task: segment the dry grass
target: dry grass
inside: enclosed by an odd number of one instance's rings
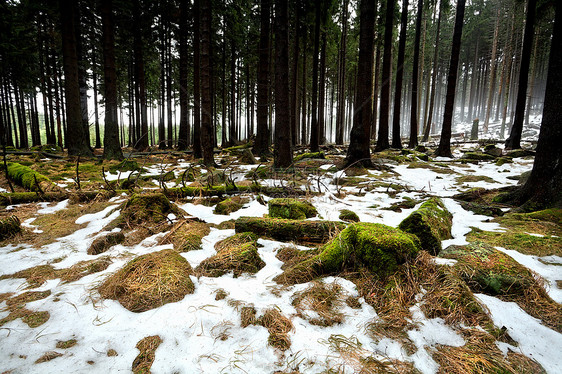
[[[31,328],[34,328],[40,326],[46,322],[47,322],[50,317],[49,312],[45,311],[32,311],[27,309],[22,306],[15,307],[9,308],[10,312],[9,315],[1,319],[0,320],[0,326],[19,318]]]
[[[210,233],[210,228],[205,222],[182,220],[174,225],[168,234],[161,240],[161,244],[173,243],[174,249],[180,252],[184,252],[201,249],[202,239]]]
[[[215,300],[222,300],[226,298],[229,294],[224,289],[220,288],[220,289],[215,290]]]
[[[276,255],[276,258],[283,262],[282,269],[287,269],[307,259],[311,258],[319,253],[319,249],[307,250],[301,250],[296,247],[292,245],[284,246],[279,249]]]
[[[162,339],[157,335],[149,336],[144,338],[137,343],[136,347],[140,352],[138,356],[135,359],[132,364],[132,370],[135,374],[139,374],[141,373],[145,374],[150,373],[150,369],[154,361],[155,357],[155,352],[158,347],[162,342]]]
[[[53,351],[49,351],[44,354],[38,359],[35,362],[35,364],[43,363],[44,362],[50,361],[58,357],[63,356],[63,354],[58,352]]]
[[[256,246],[258,237],[254,234],[249,232],[245,232],[241,233],[238,233],[217,242],[214,247],[217,253],[227,250],[227,251],[241,246],[247,243],[254,243]]]
[[[161,306],[167,303],[180,301],[185,295],[194,292],[194,285],[189,276],[192,272],[191,266],[183,257],[173,250],[163,250],[134,258],[121,269],[106,279],[98,288],[100,295],[105,298],[118,300],[124,307],[133,312],[141,312]]]
[[[221,322],[211,328],[210,333],[212,337],[216,340],[224,341],[228,340],[231,336],[230,331],[230,329],[234,326],[232,322],[228,321],[221,321]]]
[[[291,343],[289,336],[288,337],[289,332],[293,330],[293,325],[290,319],[282,314],[277,308],[270,308],[265,311],[264,315],[259,318],[259,323],[266,328],[269,332],[268,344],[282,351],[286,351],[290,347]]]
[[[75,339],[69,339],[71,340],[62,341],[58,341],[56,344],[56,348],[61,349],[67,349],[72,347],[76,345],[77,344],[77,340]]]
[[[345,303],[344,299],[345,295],[341,287],[338,283],[334,282],[330,284],[326,284],[322,282],[315,281],[306,289],[293,295],[293,299],[292,304],[297,311],[297,315],[302,318],[308,320],[311,324],[321,326],[330,326],[342,323],[344,319],[344,314],[339,311]]]
[[[215,255],[208,258],[201,262],[195,269],[195,273],[199,276],[219,277],[227,273],[232,272],[236,278],[244,273],[255,273],[265,266],[265,262],[260,257],[255,243],[245,243],[238,247],[226,248],[223,249]]]
[[[256,324],[257,318],[256,320],[256,315],[257,313],[255,307],[251,306],[245,306],[240,309],[241,318],[241,327],[245,328],[246,327],[250,325]]]

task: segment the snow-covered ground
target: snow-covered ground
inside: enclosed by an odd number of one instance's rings
[[[350,340],[364,357],[373,356],[383,361],[395,359],[412,363],[421,373],[435,373],[439,367],[431,355],[438,345],[462,346],[466,341],[440,318],[428,319],[417,304],[410,310],[416,327],[406,333],[415,346],[415,353],[407,353],[398,341],[387,338],[375,341],[365,331],[366,325],[378,318],[374,309],[360,298],[361,308],[342,307],[344,322],[328,327],[319,327],[298,316],[291,302],[294,294],[307,288],[308,284],[280,288],[272,279],[281,272],[282,262],[275,257],[276,251],[288,243],[259,239],[259,254],[267,265],[254,275],[192,278],[196,291],[180,301],[141,313],[130,312],[114,300],[101,300],[94,287],[124,265],[131,257],[173,247],[157,244],[156,237],[149,237],[136,246],[116,245],[101,256],[111,256],[113,263],[104,271],[89,275],[74,282],[64,283],[59,279],[50,280],[34,291],[51,290],[51,296],[27,304],[26,309],[50,312],[49,321],[37,328],[30,328],[19,318],[0,327],[0,372],[22,373],[98,372],[102,373],[128,372],[138,352],[134,345],[145,336],[159,335],[163,341],[157,350],[151,371],[155,373],[268,373],[297,370],[304,373],[317,373],[336,368],[341,373],[352,373],[356,370],[329,341],[334,336]],[[381,187],[360,195],[339,195],[338,192],[357,191],[356,187],[339,187],[333,184],[334,173],[326,171],[322,176],[310,176],[310,186],[321,186],[322,194],[313,198],[312,202],[323,219],[337,220],[341,208],[356,211],[362,222],[376,222],[395,226],[416,208],[396,212],[383,209],[406,198],[420,198],[427,193],[443,197],[446,206],[453,214],[453,238],[444,242],[443,246],[466,243],[465,236],[473,226],[489,231],[501,229],[498,224],[489,222],[489,218],[465,210],[449,196],[476,185],[489,188],[515,184],[508,176],[517,176],[532,167],[532,160],[515,158],[512,164],[500,166],[492,164],[451,167],[458,173],[491,177],[495,182],[456,183],[457,174],[445,174],[426,169],[408,168],[404,165],[393,166],[396,177],[372,179],[400,184],[408,188],[391,196]],[[83,228],[40,249],[26,244],[0,246],[0,274],[9,274],[63,257],[62,261],[52,264],[56,268],[66,268],[81,261],[95,259],[85,252],[94,239],[104,233],[104,227],[119,214],[117,197],[104,211],[79,217],[76,222],[87,225]],[[513,304],[480,293],[477,298],[486,306],[498,327],[505,326],[519,346],[509,348],[535,359],[550,373],[559,373],[562,366],[562,335],[542,325]],[[267,345],[268,331],[260,326],[240,327],[240,306],[253,305],[260,316],[267,308],[276,307],[292,319],[294,328],[289,334],[292,345],[284,355]],[[561,258],[552,255],[545,261],[507,249],[501,250],[546,279],[547,292],[558,302],[562,302],[562,292],[554,281],[562,278]],[[214,215],[212,207],[187,203],[180,205],[188,214],[209,223],[218,223],[242,216],[262,216],[268,211],[252,195],[242,209],[228,216]],[[181,254],[194,267],[215,253],[215,242],[234,234],[234,230],[213,228],[203,240],[202,249]],[[27,285],[24,279],[0,280],[0,293],[24,293]],[[338,277],[327,277],[323,283],[337,282],[347,295],[359,297],[355,284]],[[65,201],[57,204],[40,204],[38,215],[52,214],[69,203]],[[49,350],[62,353],[61,357],[39,364],[33,363]],[[67,349],[56,349],[56,342],[77,339],[77,345]],[[214,300],[219,288],[229,293],[226,299]],[[107,356],[109,349],[115,350],[119,355]],[[31,230],[35,227],[32,220],[25,223]],[[6,317],[9,312],[0,312],[0,318]],[[2,301],[0,310],[7,305]]]

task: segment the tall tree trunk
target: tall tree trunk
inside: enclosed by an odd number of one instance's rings
[[[88,137],[85,131],[82,120],[82,113],[80,103],[79,71],[76,38],[76,28],[74,23],[76,18],[76,2],[69,0],[60,0],[61,28],[63,63],[65,78],[66,108],[68,153],[72,156],[80,156],[91,157],[94,155],[88,145]]]
[[[202,158],[201,129],[201,115],[200,78],[200,5],[200,0],[193,0],[193,26],[194,30],[193,35],[193,53],[194,61],[193,70],[194,106],[193,142],[193,154],[195,158]]]
[[[537,0],[528,0],[522,51],[519,75],[519,80],[516,105],[514,118],[510,134],[505,143],[506,149],[515,149],[522,148],[520,144],[523,125],[527,91],[528,79],[532,45],[534,33],[534,24]]]
[[[322,37],[321,35],[322,43],[320,55],[319,90],[318,113],[318,130],[319,144],[326,144],[326,134],[325,136],[326,129],[325,118],[326,96],[326,47],[327,43],[326,32],[322,30]]]
[[[230,43],[231,49],[230,72],[230,76],[231,80],[230,85],[231,90],[230,95],[230,110],[231,118],[230,116],[229,137],[228,145],[234,145],[238,140],[236,124],[236,84],[236,47],[235,43],[234,38],[231,38]]]
[[[381,151],[389,148],[389,127],[390,105],[390,89],[392,81],[391,69],[392,61],[392,50],[393,22],[396,0],[387,0],[386,5],[385,30],[384,39],[384,47],[382,71],[382,81],[379,120],[378,137],[375,151]]]
[[[119,140],[119,130],[117,114],[117,79],[115,63],[115,52],[113,7],[112,0],[102,0],[100,3],[100,9],[102,24],[102,39],[104,75],[104,89],[105,105],[103,153],[103,158],[119,160],[123,159],[122,151]]]
[[[511,31],[507,48],[506,56],[507,62],[505,88],[505,90],[503,102],[502,121],[500,132],[500,139],[503,139],[505,132],[506,119],[510,96],[511,79],[513,64],[513,46],[512,48],[514,30],[515,24],[515,14],[513,14],[511,22]]]
[[[338,60],[338,85],[337,89],[338,93],[337,99],[336,118],[336,136],[335,143],[338,145],[343,145],[344,135],[344,128],[345,100],[346,95],[345,90],[346,67],[347,35],[348,0],[344,0],[342,7],[342,33],[340,41],[340,47],[338,51],[339,55]]]
[[[415,148],[418,144],[418,94],[419,72],[419,61],[420,45],[423,9],[423,0],[418,0],[418,6],[416,22],[416,29],[414,45],[413,67],[411,100],[410,133],[408,148]]]
[[[81,30],[81,25],[80,2],[77,2],[76,9],[74,27],[75,27],[76,43],[76,49],[78,60],[78,75],[80,91],[80,102],[82,121],[84,128],[84,134],[85,134],[88,147],[91,147],[89,127],[88,92],[86,64],[86,58],[87,52],[84,44],[85,40],[82,35]]]
[[[373,95],[372,114],[371,133],[371,137],[374,141],[376,138],[377,130],[377,121],[379,110],[379,97],[381,77],[382,73],[381,64],[381,42],[375,41],[376,46],[376,50],[374,64],[374,84]]]
[[[275,133],[274,168],[287,168],[292,164],[291,129],[289,118],[290,113],[289,90],[289,79],[288,32],[288,9],[287,0],[275,0],[275,85]]]
[[[370,138],[372,107],[373,55],[374,45],[373,40],[375,13],[375,0],[361,0],[360,5],[360,28],[359,51],[359,57],[357,73],[357,81],[355,101],[355,114],[353,118],[353,125],[350,136],[350,142],[345,163],[348,166],[358,162],[365,166],[372,165],[370,157]]]
[[[307,78],[306,80],[307,74],[306,64],[307,58],[306,50],[307,42],[307,34],[306,28],[303,37],[303,52],[302,61],[303,59],[302,66],[302,110],[301,133],[301,142],[302,144],[306,143],[307,135],[307,103],[308,105],[307,98]]]
[[[171,52],[172,44],[170,28],[170,24],[168,23],[166,39],[167,39],[167,47],[165,52],[166,56],[166,78],[167,100],[167,126],[168,132],[167,140],[168,148],[174,148],[174,126],[173,103],[172,76],[173,72],[172,67],[172,56]]]
[[[445,107],[441,136],[439,146],[436,152],[436,156],[453,157],[450,148],[450,141],[452,129],[452,123],[454,108],[457,76],[461,42],[465,5],[466,0],[458,0],[453,35],[450,64],[448,77]]]
[[[188,89],[188,46],[187,39],[188,27],[187,23],[188,17],[187,1],[182,1],[180,4],[180,21],[178,37],[179,43],[179,73],[180,113],[180,121],[178,141],[178,150],[185,150],[189,145],[189,112]]]
[[[408,10],[408,0],[403,0],[402,9],[400,35],[397,62],[397,67],[395,87],[394,108],[392,134],[392,148],[402,149],[400,125],[402,93],[402,88],[404,68],[404,64],[406,40],[406,34]]]
[[[315,9],[316,7],[315,16],[314,43],[313,47],[312,70],[312,79],[311,104],[312,106],[311,111],[312,119],[310,133],[310,148],[311,152],[319,152],[319,135],[318,112],[318,61],[320,38],[321,11],[321,7],[320,3],[315,3]]]
[[[537,59],[537,48],[540,31],[541,30],[537,29],[533,46],[533,51],[530,70],[530,78],[526,109],[525,112],[525,118],[524,123],[527,127],[529,124],[529,119],[532,105],[533,101],[533,95],[535,88],[535,83]]]
[[[202,0],[201,7],[201,98],[201,146],[204,164],[209,167],[215,165],[213,154],[212,121],[212,110],[211,85],[212,81],[211,70],[211,57],[210,53],[211,37],[211,0]]]
[[[254,149],[255,155],[263,156],[269,153],[270,136],[268,124],[269,88],[269,36],[270,15],[271,9],[270,0],[261,0],[260,19],[260,32],[258,62],[257,103],[257,131]]]
[[[142,28],[141,10],[139,0],[135,0],[134,11],[135,24],[139,27],[134,31],[134,46],[135,74],[136,80],[138,83],[138,97],[137,99],[139,103],[137,117],[140,118],[140,122],[137,122],[137,133],[138,137],[135,145],[135,149],[140,150],[146,150],[148,147],[148,120],[145,75],[143,45],[142,36],[141,32]]]
[[[487,98],[486,112],[484,124],[484,133],[488,132],[489,123],[492,109],[493,105],[493,100],[495,88],[496,78],[496,64],[497,48],[499,31],[500,21],[500,11],[499,6],[496,13],[496,19],[494,31],[491,59],[490,63],[491,65],[489,87]]]
[[[295,12],[296,13],[295,18],[294,40],[292,76],[291,87],[291,141],[292,146],[297,145],[299,114],[299,90],[298,85],[299,55],[299,44],[301,31],[300,18],[300,9],[297,5]]]
[[[433,64],[431,80],[431,90],[428,110],[427,121],[424,128],[424,132],[422,140],[423,142],[427,142],[429,138],[431,128],[433,121],[433,116],[435,104],[435,98],[436,84],[438,68],[439,44],[440,39],[441,19],[442,10],[441,5],[443,3],[439,2],[439,14],[437,20],[437,26],[435,43],[433,59]]]

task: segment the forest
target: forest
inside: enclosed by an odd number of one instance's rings
[[[153,373],[557,373],[562,365],[562,58],[562,0],[58,0],[4,0],[0,8],[0,373],[116,372]]]

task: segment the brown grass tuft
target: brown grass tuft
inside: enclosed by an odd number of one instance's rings
[[[293,295],[293,299],[292,304],[297,311],[297,315],[302,318],[308,320],[311,324],[321,326],[330,326],[342,323],[344,318],[344,314],[338,311],[343,307],[344,302],[342,288],[338,283],[334,282],[330,284],[326,284],[322,282],[315,281],[306,289]],[[313,312],[317,316],[310,316],[309,311]]]
[[[162,342],[162,339],[157,335],[149,336],[144,338],[137,343],[136,347],[140,352],[138,356],[135,359],[132,364],[132,371],[136,374],[144,373],[142,374],[150,373],[150,369],[154,361],[155,357],[155,352],[158,347]]]
[[[268,344],[277,349],[284,351],[289,348],[291,343],[288,334],[294,328],[290,319],[285,316],[276,308],[270,308],[265,311],[264,315],[259,318],[259,324],[267,328],[270,334],[268,340]]]
[[[244,273],[256,273],[266,265],[259,255],[256,245],[253,243],[245,243],[238,247],[228,248],[224,248],[215,255],[204,260],[196,267],[195,272],[199,276],[219,277],[229,272],[233,272],[235,277],[239,276]]]
[[[109,277],[99,286],[98,291],[103,298],[113,299],[117,300],[127,309],[134,312],[140,312],[156,308],[170,302],[180,301],[185,295],[194,292],[194,285],[189,276],[192,272],[191,266],[183,257],[173,250],[163,250],[137,257],[129,262],[121,269]]]
[[[67,349],[72,347],[76,345],[77,344],[77,340],[75,339],[69,339],[71,340],[63,341],[58,341],[56,344],[56,348],[61,349]]]
[[[175,224],[167,235],[161,240],[161,244],[173,243],[174,249],[180,252],[184,252],[201,249],[202,239],[209,234],[210,230],[209,226],[205,222],[183,220]]]
[[[49,351],[44,354],[38,359],[35,362],[35,364],[37,364],[53,360],[54,359],[63,355],[62,353],[57,352],[53,351]]]
[[[257,320],[256,317],[257,312],[256,311],[255,307],[251,306],[245,306],[240,309],[241,318],[241,327],[245,328],[246,327],[252,324],[255,324]]]

